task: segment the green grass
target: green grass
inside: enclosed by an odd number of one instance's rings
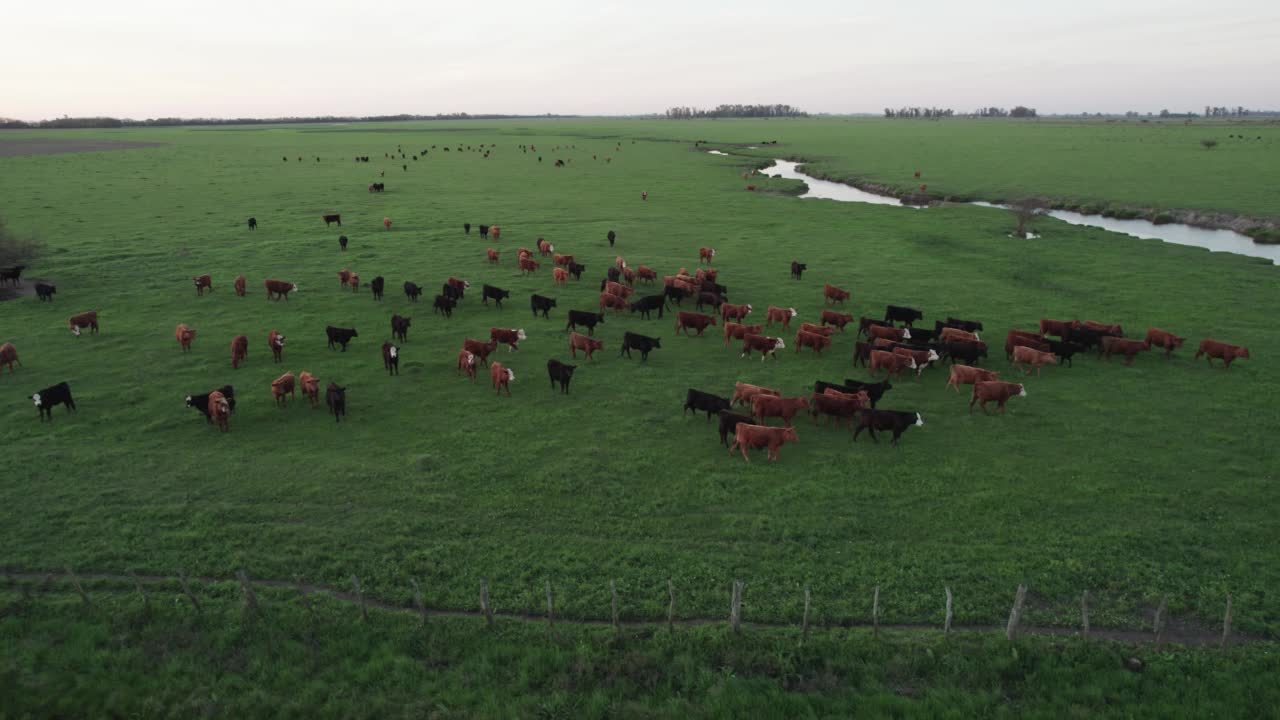
[[[743,192],[743,159],[708,156],[688,144],[629,139],[705,130],[708,139],[795,137],[778,153],[807,156],[841,133],[869,137],[830,147],[831,155],[922,124],[813,123],[528,123],[99,132],[99,136],[171,143],[127,152],[0,158],[0,197],[13,230],[40,234],[51,249],[27,274],[56,280],[60,292],[52,306],[31,298],[0,305],[0,340],[16,344],[25,366],[0,380],[0,420],[9,471],[0,482],[0,565],[230,576],[235,572],[340,585],[356,572],[372,596],[408,605],[410,577],[418,580],[431,607],[473,608],[478,578],[489,577],[497,606],[537,611],[546,579],[560,587],[564,617],[608,617],[608,580],[617,579],[626,617],[661,617],[672,578],[683,617],[723,617],[731,579],[747,581],[747,619],[795,621],[804,585],[812,585],[820,624],[869,620],[873,586],[880,585],[885,622],[939,622],[944,584],[955,591],[958,623],[1002,622],[1017,584],[1031,586],[1028,622],[1073,624],[1079,592],[1092,591],[1095,625],[1142,627],[1163,595],[1177,619],[1214,626],[1230,592],[1240,631],[1275,638],[1278,628],[1274,436],[1280,423],[1272,361],[1280,351],[1273,265],[1043,220],[1044,241],[1012,241],[1002,212],[961,206],[914,211]],[[727,456],[707,421],[679,415],[687,387],[729,393],[736,379],[806,394],[815,380],[867,376],[850,366],[851,332],[822,358],[786,351],[777,363],[741,360],[718,339],[673,337],[669,321],[611,318],[598,330],[606,351],[581,365],[567,398],[548,389],[545,360],[568,357],[563,322],[567,309],[595,307],[598,281],[616,254],[665,274],[696,265],[698,246],[711,245],[732,301],[798,307],[801,320],[816,320],[824,281],[853,290],[852,313],[879,314],[886,302],[922,306],[929,321],[951,315],[983,319],[995,346],[1009,327],[1031,327],[1042,316],[1120,321],[1132,336],[1150,325],[1247,344],[1254,356],[1226,372],[1176,357],[1141,356],[1132,368],[1083,356],[1073,368],[1047,368],[1003,417],[969,416],[966,396],[944,391],[941,371],[898,383],[881,407],[920,411],[927,421],[896,448],[804,422],[777,465]],[[498,353],[518,374],[510,399],[456,377],[453,360],[464,337],[486,337],[490,326],[524,327],[530,336],[517,354]],[[288,368],[348,386],[348,422],[298,404],[275,409],[267,383]],[[433,292],[451,275],[512,290],[508,308],[483,308],[474,289],[450,321],[406,301],[399,286],[412,279]],[[548,267],[528,279],[514,271],[514,250],[542,236],[588,265],[582,282],[555,290]],[[241,407],[222,436],[182,404],[185,395],[232,382]],[[414,318],[398,378],[386,377],[378,352],[393,312]],[[67,379],[81,410],[38,424],[29,394]],[[500,143],[492,157],[435,151],[405,170],[380,157],[399,143],[408,151],[444,144]],[[334,273],[344,267],[388,278],[386,301],[338,290]],[[624,329],[662,337],[647,365],[615,357]],[[486,242],[461,233],[462,222],[501,224],[502,267],[485,265]],[[354,325],[361,333],[345,354],[325,349],[324,325]],[[103,334],[72,338],[65,317],[99,308]],[[301,289],[288,303],[267,303],[262,278],[292,279]],[[352,247],[343,255],[318,214],[340,209]],[[526,305],[531,291],[560,298],[552,320],[533,320]],[[227,344],[239,332],[251,338],[249,364],[232,372]],[[274,327],[289,336],[284,366],[272,366],[264,337]],[[183,356],[171,334],[178,321],[198,330],[193,353]],[[208,271],[218,290],[197,299],[189,278]],[[802,283],[787,278],[792,258],[810,266]],[[231,278],[248,276],[250,297],[233,296]],[[385,167],[386,194],[364,191]],[[515,147],[535,142],[545,162]],[[1265,185],[1266,170],[1235,185]],[[997,349],[989,365],[1007,370]]]

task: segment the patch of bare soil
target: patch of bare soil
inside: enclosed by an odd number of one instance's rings
[[[47,283],[51,281],[40,278],[22,278],[22,286],[18,287],[8,286],[0,287],[0,302],[35,296],[35,283]]]
[[[125,150],[162,146],[166,143],[93,139],[59,138],[16,138],[12,139],[0,138],[0,157],[15,157],[22,156]]]

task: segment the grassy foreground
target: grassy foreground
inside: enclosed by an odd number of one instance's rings
[[[13,229],[43,236],[51,250],[28,274],[59,283],[53,305],[29,298],[0,305],[0,340],[17,344],[25,366],[0,380],[0,427],[10,471],[0,477],[0,565],[230,576],[243,567],[254,576],[344,585],[355,572],[370,595],[407,606],[415,578],[432,608],[473,607],[478,578],[487,577],[499,608],[538,610],[545,580],[557,585],[563,617],[608,617],[608,580],[616,578],[625,617],[662,617],[672,579],[681,617],[723,617],[732,578],[747,581],[746,618],[788,622],[799,618],[803,586],[812,586],[817,624],[869,620],[873,587],[880,586],[884,622],[940,622],[944,585],[954,590],[958,623],[1002,622],[1017,584],[1030,586],[1028,622],[1073,624],[1080,591],[1091,590],[1096,626],[1144,627],[1163,596],[1177,621],[1213,627],[1230,593],[1241,632],[1275,638],[1280,609],[1274,547],[1277,408],[1276,268],[1265,263],[1046,221],[1041,242],[1011,241],[1002,213],[967,206],[913,210],[816,202],[743,191],[741,159],[709,156],[684,143],[631,141],[672,131],[670,124],[522,123],[97,133],[101,137],[168,142],[162,147],[117,152],[0,158],[0,194]],[[616,254],[665,274],[696,265],[698,246],[711,245],[732,301],[797,307],[802,321],[817,319],[824,281],[853,290],[853,314],[880,314],[887,302],[924,307],[928,321],[952,315],[982,319],[995,346],[1009,327],[1031,327],[1040,316],[1119,321],[1132,336],[1155,324],[1192,338],[1210,336],[1249,345],[1254,355],[1227,372],[1177,357],[1141,356],[1132,369],[1082,356],[1073,368],[1046,368],[1004,417],[970,416],[939,370],[897,384],[882,406],[925,415],[897,449],[801,421],[799,445],[786,446],[777,465],[728,457],[705,419],[679,416],[686,387],[729,393],[736,379],[806,394],[814,380],[867,376],[850,366],[851,332],[822,358],[786,351],[778,363],[741,360],[717,338],[674,338],[669,321],[610,318],[598,331],[606,351],[581,367],[567,398],[547,388],[546,359],[569,360],[562,321],[568,308],[594,308],[598,281]],[[518,373],[510,399],[456,377],[453,362],[463,337],[486,337],[491,326],[526,328],[530,340],[500,358]],[[399,285],[413,279],[433,292],[451,275],[512,290],[508,308],[484,308],[473,293],[450,321],[405,300]],[[296,404],[277,410],[267,384],[287,368],[348,386],[348,423]],[[516,273],[513,250],[542,236],[589,267],[582,282],[554,289],[547,265],[531,278]],[[229,434],[219,436],[181,402],[185,394],[234,383],[241,403]],[[414,318],[398,377],[387,378],[377,353],[393,312]],[[81,410],[38,424],[29,394],[67,379]],[[338,290],[334,272],[344,267],[388,278],[386,301]],[[624,329],[663,338],[647,365],[615,357]],[[502,225],[502,265],[485,264],[486,242],[460,232],[463,221]],[[102,311],[102,335],[73,339],[64,319],[88,308]],[[361,333],[346,354],[325,349],[324,325],[354,325]],[[262,278],[293,279],[302,289],[286,304],[264,300]],[[352,248],[344,255],[318,215],[341,210]],[[251,337],[249,364],[232,372],[227,344],[239,332]],[[530,291],[560,298],[550,322],[529,317]],[[273,327],[290,337],[283,366],[271,365],[264,338]],[[198,329],[194,352],[183,356],[171,334],[178,321]],[[400,143],[406,152],[438,146],[422,161],[381,159]],[[216,292],[196,299],[190,276],[211,272]],[[792,258],[810,265],[803,282],[787,278]],[[229,281],[248,275],[250,297],[234,297]],[[464,146],[498,143],[490,159]],[[371,196],[364,186],[381,178],[388,192]],[[535,143],[544,162],[516,147]],[[997,349],[988,366],[1008,371]]]

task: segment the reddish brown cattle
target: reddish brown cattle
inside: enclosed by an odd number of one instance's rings
[[[731,455],[735,449],[741,448],[741,452],[745,460],[749,462],[748,449],[767,448],[767,456],[770,461],[778,460],[780,446],[786,442],[798,442],[798,437],[794,428],[790,427],[778,428],[740,423],[735,427],[735,440],[728,450]]]
[[[291,282],[273,279],[268,279],[263,282],[267,292],[268,299],[283,299],[287,301],[289,292],[297,291],[297,285]],[[348,273],[348,280],[351,274]]]
[[[1028,366],[1025,373],[1029,375],[1033,367],[1036,373],[1040,377],[1042,365],[1056,363],[1057,357],[1051,352],[1042,351],[1023,345],[1019,345],[1012,348],[1012,361],[1014,367]]]
[[[952,387],[958,392],[960,384],[974,384],[978,382],[985,382],[998,380],[999,373],[979,368],[957,364],[951,366],[949,378],[945,387]]]
[[[900,342],[886,338],[876,338],[871,342],[871,347],[878,349],[884,349],[890,352]]]
[[[1165,352],[1166,358],[1170,357],[1173,351],[1183,346],[1185,342],[1185,338],[1177,336],[1170,332],[1154,327],[1150,327],[1146,333],[1145,340],[1153,346],[1164,348]]]
[[[501,232],[499,225],[493,225],[489,227],[490,236],[493,241],[499,241]]]
[[[939,340],[942,342],[953,342],[957,341],[972,342],[981,342],[977,333],[966,331],[958,328],[948,327],[944,327],[939,334]]]
[[[986,406],[989,401],[996,401],[998,410],[1003,413],[1006,409],[1005,404],[1011,397],[1019,396],[1023,397],[1027,395],[1024,385],[1020,384],[997,381],[982,381],[974,383],[969,409],[971,415],[975,403],[979,403],[985,414],[988,410]]]
[[[622,270],[624,282],[625,282],[630,286],[634,286],[637,276],[635,271],[628,267],[624,267]]]
[[[285,337],[274,328],[268,335],[268,344],[273,356],[273,362],[282,362],[282,355],[285,342]]]
[[[349,270],[345,268],[337,272],[340,282],[340,287],[344,289],[348,286],[350,278],[353,273]]]
[[[558,285],[563,285],[567,284],[569,274],[567,270],[556,266],[553,270],[553,284]]]
[[[725,347],[729,346],[731,339],[742,339],[748,334],[757,335],[763,331],[763,325],[747,325],[734,322],[724,322],[724,333]]]
[[[917,350],[901,347],[896,347],[891,350],[893,354],[905,357],[909,357],[915,362],[915,366],[917,377],[933,362],[939,359],[937,352],[933,349],[921,350]]]
[[[457,358],[457,368],[459,372],[464,372],[474,383],[477,373],[477,359],[475,354],[465,349],[459,351]]]
[[[615,266],[619,271],[627,267],[627,264],[624,259],[620,256],[615,256]]]
[[[846,324],[853,320],[853,315],[846,313],[839,313],[824,308],[821,312],[821,323],[824,325],[829,324],[834,325],[843,332]]]
[[[207,274],[193,277],[195,288],[198,296],[202,296],[206,288],[211,292],[214,290],[210,275]]]
[[[1122,354],[1125,358],[1125,366],[1131,365],[1138,352],[1150,351],[1151,343],[1146,340],[1129,339],[1113,336],[1102,337],[1101,348],[1105,358],[1109,360],[1113,354]]]
[[[873,375],[879,370],[884,368],[889,376],[898,377],[904,369],[916,369],[916,364],[913,358],[894,354],[894,353],[881,350],[871,350],[869,369]]]
[[[490,327],[490,339],[508,345],[510,351],[518,350],[518,342],[528,339],[523,329],[510,329]]]
[[[351,272],[348,280],[348,284],[352,292],[358,292],[360,286],[359,275],[355,272]]]
[[[793,307],[781,308],[769,305],[766,312],[766,326],[771,327],[774,322],[779,322],[784,330],[789,329],[789,324],[792,318],[796,317],[798,313]]]
[[[785,348],[785,343],[781,338],[764,336],[752,334],[748,334],[743,337],[743,343],[740,357],[749,357],[753,351],[759,351],[762,356],[762,362],[771,355],[777,360],[776,352]]]
[[[487,365],[488,363],[487,358],[489,354],[496,350],[498,343],[494,340],[486,342],[469,338],[465,338],[463,348],[466,351],[474,354],[481,363]]]
[[[1105,335],[1117,337],[1123,337],[1124,333],[1120,324],[1110,324],[1087,320],[1083,322],[1083,326],[1089,329],[1094,330]]]
[[[636,270],[636,275],[639,280],[644,281],[650,284],[656,281],[657,275],[655,271],[647,266],[641,265]]]
[[[450,277],[446,279],[446,284],[455,291],[459,291],[459,295],[463,291],[470,288],[470,283],[466,280]]]
[[[831,338],[823,334],[808,332],[801,330],[797,332],[794,340],[796,348],[796,352],[798,355],[802,347],[807,347],[812,348],[814,352],[820,355],[823,349],[830,347],[832,343]]]
[[[824,284],[824,304],[833,304],[836,302],[843,304],[845,300],[849,299],[851,296],[850,292],[830,284]]]
[[[742,320],[753,311],[752,305],[748,304],[735,305],[726,302],[721,305],[721,319],[726,323],[730,320]]]
[[[238,369],[240,363],[244,361],[247,357],[247,351],[249,343],[247,336],[243,335],[239,335],[234,337],[231,343],[231,360],[233,369]]]
[[[593,359],[593,353],[597,350],[603,349],[603,341],[574,332],[571,332],[569,338],[569,348],[571,352],[571,356],[576,359],[576,352],[580,350],[584,352],[588,360]]]
[[[176,326],[175,337],[182,351],[186,352],[190,351],[192,342],[195,336],[195,331],[184,324],[180,323]],[[10,344],[8,347],[12,347]]]
[[[731,400],[731,404],[751,404],[752,399],[758,395],[768,395],[780,397],[779,391],[764,387],[741,382],[735,382],[735,388]]]
[[[553,254],[554,246],[543,238],[538,238],[537,245],[540,255],[544,257]]]
[[[540,263],[536,262],[529,257],[524,257],[519,262],[519,269],[522,274],[527,274],[535,272],[540,267]]]
[[[1040,352],[1048,352],[1051,348],[1044,340],[1043,335],[1012,329],[1007,333],[1005,348],[1007,360],[1012,361],[1016,347],[1027,347]]]
[[[0,345],[0,374],[2,374],[2,368],[7,366],[12,375],[15,371],[13,366],[15,362],[20,366],[22,365],[18,356],[15,346],[9,342]],[[180,329],[184,327],[183,325],[178,325]],[[178,341],[181,342],[181,336]]]
[[[816,424],[818,415],[830,416],[846,422],[851,431],[853,422],[859,411],[866,407],[869,402],[869,396],[864,391],[854,396],[829,389],[822,394],[813,393],[810,399],[810,409],[811,421]]]
[[[869,338],[875,339],[883,339],[898,342],[911,339],[910,329],[904,328],[899,328],[891,326],[871,326],[867,328]]]
[[[605,292],[599,294],[599,308],[602,313],[606,307],[613,310],[617,313],[622,311],[628,309],[628,304],[625,298]]]
[[[390,230],[392,226],[392,220],[388,217],[384,216],[383,220],[382,222],[386,230]]]
[[[99,333],[98,316],[98,311],[88,311],[72,316],[68,319],[68,325],[71,332],[78,337],[81,333],[81,328],[89,327],[91,334]]]
[[[703,263],[704,261],[709,264],[715,256],[716,252],[713,248],[701,247],[699,250],[699,264]]]
[[[761,425],[765,425],[765,418],[776,417],[783,419],[784,425],[789,427],[795,414],[801,410],[809,408],[808,399],[801,397],[786,398],[767,395],[757,395],[752,398],[751,405],[751,413]]]
[[[677,335],[683,331],[688,336],[688,329],[692,328],[696,330],[698,336],[702,336],[705,329],[709,326],[713,326],[717,324],[716,318],[713,316],[694,312],[678,311],[675,326],[675,331]]]
[[[565,267],[566,268],[574,263],[574,256],[570,254],[553,254],[553,264],[559,266]]]
[[[309,401],[312,408],[314,409],[318,407],[319,401],[318,395],[319,389],[319,380],[307,371],[303,370],[298,377],[298,382],[304,395]]]
[[[517,257],[518,261],[528,258],[531,259],[533,255],[533,251],[527,248],[522,247],[517,249]]]
[[[800,326],[800,330],[806,332],[823,335],[825,337],[830,337],[836,332],[836,328],[823,325],[818,325],[806,322],[802,322]]]
[[[210,420],[218,427],[221,432],[229,432],[229,422],[230,408],[229,403],[224,395],[218,391],[214,391],[209,394],[207,404]]]
[[[499,252],[495,249],[489,247],[486,251],[487,259],[488,263],[493,264],[499,264]]]
[[[628,298],[634,293],[634,289],[613,281],[606,281],[604,292],[623,298]]]
[[[1193,359],[1197,360],[1204,354],[1209,365],[1212,366],[1212,359],[1216,358],[1224,361],[1224,369],[1229,369],[1231,362],[1238,358],[1251,358],[1248,348],[1234,345],[1211,339],[1206,339],[1201,341]]]
[[[684,291],[688,296],[696,298],[701,290],[700,284],[696,284],[692,279],[676,277],[673,282],[674,287],[678,288]]]
[[[1081,324],[1079,320],[1069,320],[1071,321],[1048,319],[1041,319],[1039,322],[1040,335],[1055,335],[1062,339],[1066,330],[1079,328]]]
[[[286,404],[289,397],[295,396],[295,376],[290,372],[287,372],[271,382],[271,390],[273,398],[278,406]]]
[[[511,396],[509,384],[515,380],[513,371],[505,367],[500,362],[494,361],[490,367],[491,385],[496,391],[499,396],[505,388],[509,397]]]
[[[234,291],[237,296],[244,297],[246,294],[246,279],[244,275],[238,275],[233,282]]]

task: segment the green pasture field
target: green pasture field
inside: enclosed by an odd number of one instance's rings
[[[811,585],[816,625],[868,622],[877,584],[885,623],[941,623],[944,585],[955,593],[957,623],[1003,623],[1017,584],[1029,585],[1028,622],[1073,625],[1087,588],[1095,626],[1146,628],[1161,597],[1186,632],[1214,632],[1230,593],[1238,632],[1273,639],[1280,630],[1275,505],[1277,406],[1277,268],[1261,261],[1041,220],[1041,241],[1010,240],[1004,213],[968,206],[907,210],[743,192],[751,158],[707,156],[691,140],[729,144],[779,138],[778,155],[853,159],[882,138],[946,125],[828,121],[695,123],[531,120],[445,124],[221,128],[43,134],[166,143],[156,148],[0,158],[0,196],[11,230],[43,238],[49,250],[25,275],[58,283],[52,305],[27,297],[0,304],[0,340],[16,344],[24,366],[0,379],[0,428],[7,465],[0,487],[0,565],[10,568],[230,576],[236,573],[346,587],[356,573],[370,596],[407,606],[414,578],[431,608],[472,608],[483,576],[499,609],[539,612],[549,579],[562,618],[608,618],[610,579],[616,579],[624,619],[665,617],[668,578],[678,591],[677,616],[723,618],[732,579],[744,580],[747,620],[795,622]],[[1190,338],[1172,360],[1146,353],[1131,368],[1086,355],[1032,378],[1004,416],[969,415],[966,395],[944,390],[945,370],[899,380],[880,406],[924,415],[897,448],[803,419],[777,464],[726,454],[711,422],[679,412],[688,387],[729,395],[736,379],[808,395],[814,381],[869,377],[851,364],[852,330],[821,357],[787,348],[776,362],[740,359],[713,327],[705,338],[674,337],[671,321],[612,315],[596,330],[606,349],[580,366],[567,397],[549,389],[545,361],[568,359],[565,313],[597,306],[598,282],[616,255],[666,274],[698,266],[698,247],[710,245],[732,302],[796,307],[799,321],[818,320],[824,281],[852,290],[849,313],[881,315],[886,302],[923,307],[928,324],[950,315],[984,320],[995,368],[1014,379],[1000,350],[1006,328],[1032,328],[1041,316],[1120,322],[1131,337],[1157,325]],[[463,337],[485,338],[493,326],[526,329],[519,352],[495,354],[517,374],[510,399],[457,376],[454,362]],[[275,408],[268,382],[288,369],[347,386],[348,418],[341,424],[300,400]],[[514,251],[541,236],[588,266],[581,282],[553,288],[549,262],[530,278],[516,272]],[[1224,209],[1272,213],[1273,195],[1235,205],[1276,171],[1241,152],[1239,172],[1199,202]],[[240,404],[227,435],[210,428],[182,399],[231,382]],[[1190,358],[1204,336],[1249,345],[1253,355],[1226,372]],[[66,379],[80,410],[38,423],[29,395]],[[397,377],[387,377],[378,352],[394,312],[413,317]],[[1229,148],[1189,153],[1162,144],[1186,177],[1218,174]],[[449,275],[473,284],[451,321],[431,314],[430,298]],[[647,364],[616,357],[625,329],[662,338]],[[337,270],[387,278],[386,300],[338,289]],[[101,311],[102,335],[72,337],[65,318],[91,308]],[[345,354],[326,349],[324,325],[355,326],[360,333]],[[1100,161],[1078,169],[1129,202],[1115,171]],[[936,136],[931,164],[907,154],[904,168],[960,168]],[[267,302],[261,282],[269,276],[300,285],[288,302]],[[551,320],[532,318],[527,301],[533,291],[559,298]],[[228,342],[242,332],[251,338],[247,365],[231,370]],[[273,327],[288,336],[283,365],[272,365],[264,338]],[[511,290],[502,311],[478,302],[482,282]],[[1153,200],[1185,207],[1184,186],[1162,179]],[[464,222],[500,224],[500,243],[462,234]],[[198,330],[192,354],[181,354],[172,333],[179,321]],[[1085,146],[1137,128],[1087,127],[1078,135]],[[425,301],[411,305],[399,288],[408,279],[426,287]],[[216,291],[197,299],[190,277],[211,273]],[[407,153],[438,146],[420,161],[383,159],[399,145]],[[1015,189],[1026,176],[1012,160],[1002,186]],[[325,229],[320,213],[341,211],[345,227]],[[810,266],[801,282],[787,276],[793,258]],[[230,281],[246,274],[249,297],[235,297]],[[488,246],[503,251],[498,268],[484,262]],[[488,159],[464,146],[498,144]]]

